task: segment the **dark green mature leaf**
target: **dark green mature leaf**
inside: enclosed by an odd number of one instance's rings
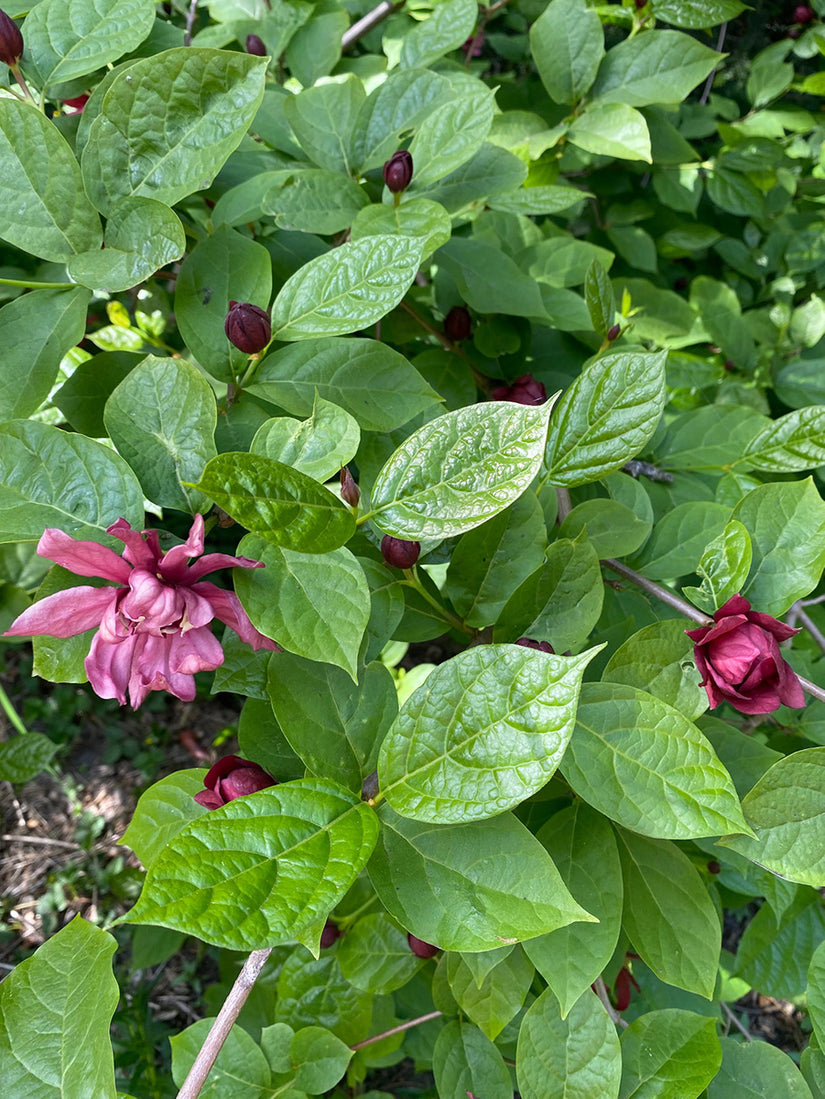
[[[417,822],[398,816],[386,804],[380,808],[381,835],[368,867],[371,880],[388,912],[417,937],[446,949],[470,952],[483,951],[539,935],[578,920],[594,921],[571,897],[546,851],[523,824],[509,814],[482,821],[445,827]]]
[[[637,953],[661,980],[711,999],[714,990],[721,946],[721,923],[702,877],[689,858],[672,842],[649,839],[620,828],[616,830],[624,880],[624,898],[623,927]]]
[[[644,34],[629,38],[615,46],[606,54],[592,89],[592,98],[627,104],[637,107],[653,104],[680,103],[720,62],[724,56],[704,45],[696,39],[677,31],[655,30]]]
[[[80,363],[71,376],[52,396],[52,402],[63,414],[73,429],[93,438],[103,438],[106,433],[103,417],[105,403],[111,393],[123,379],[141,360],[142,356],[133,352],[116,351],[99,353]]]
[[[352,414],[364,430],[386,432],[396,429],[418,414],[440,402],[439,396],[401,354],[378,341],[360,338],[326,338],[305,341],[280,349],[262,362],[248,391],[276,404],[293,414],[303,416],[311,414],[316,394],[342,407]]]
[[[0,345],[4,349],[0,366],[0,419],[8,420],[29,416],[48,396],[56,377],[62,357],[82,339],[85,331],[86,309],[91,295],[83,288],[78,287],[68,290],[33,290],[5,305],[0,311]]]
[[[708,334],[734,363],[741,367],[753,367],[756,361],[755,345],[747,319],[742,317],[740,302],[733,288],[723,282],[704,276],[700,276],[691,283],[691,303],[700,313],[703,325]]]
[[[356,166],[352,162],[350,148],[355,122],[366,98],[363,83],[353,74],[333,82],[305,88],[296,95],[290,95],[284,99],[283,112],[300,145],[313,163],[338,175],[341,185],[346,184],[340,174],[351,177]]]
[[[683,413],[672,420],[657,447],[657,456],[662,467],[667,470],[717,470],[736,465],[753,437],[771,426],[768,418],[756,410],[733,405],[715,404]]]
[[[665,404],[665,354],[648,354],[633,352],[620,352],[605,355],[590,364],[563,394],[551,420],[545,460],[549,484],[568,487],[595,481],[610,471],[620,468],[648,443],[657,427]]]
[[[560,525],[559,537],[575,540],[583,531],[599,558],[614,558],[627,556],[640,548],[650,535],[652,524],[637,517],[631,508],[615,500],[599,498],[585,501],[573,508]]]
[[[811,958],[808,970],[807,1011],[816,1038],[821,1042],[825,1036],[825,941],[816,947]]]
[[[57,527],[78,538],[104,541],[107,527],[123,516],[136,529],[142,529],[144,522],[143,493],[136,477],[126,462],[109,448],[82,435],[69,433],[39,422],[17,420],[0,426],[0,542],[37,542],[46,527]]]
[[[395,69],[374,89],[359,110],[351,138],[352,159],[357,170],[362,173],[382,165],[398,148],[401,133],[418,125],[430,112],[435,104],[449,97],[450,85],[446,77],[426,69]]]
[[[664,580],[689,574],[697,570],[699,562],[707,550],[707,546],[721,536],[731,516],[730,510],[727,506],[708,500],[691,500],[668,511],[655,526],[652,534],[635,563],[641,573],[649,578]]]
[[[264,685],[261,691],[262,697],[249,697],[244,703],[238,723],[238,739],[240,750],[246,758],[252,759],[280,781],[306,777],[306,768],[287,740],[275,717],[265,692],[266,678],[264,667]],[[267,658],[273,654],[266,653]]]
[[[801,887],[787,906],[779,913],[769,904],[764,904],[748,925],[737,948],[735,975],[744,979],[752,987],[769,989],[771,995],[784,998],[797,998],[806,987],[809,960],[815,949],[825,939],[825,907],[818,891]]]
[[[205,189],[243,138],[263,98],[266,59],[242,53],[193,47],[168,50],[135,63],[115,77],[106,93],[99,114],[91,126],[81,160],[84,185],[95,205],[106,214],[122,199],[135,195],[154,198],[171,206],[195,191]],[[136,124],[152,118],[152,127]]]
[[[58,748],[57,744],[44,734],[33,732],[13,736],[0,744],[0,780],[15,783],[23,783],[34,777],[47,767]]]
[[[384,913],[373,913],[365,916],[348,929],[338,948],[337,957],[344,977],[355,987],[375,995],[387,994],[406,984],[425,963],[410,951],[407,935]]]
[[[355,242],[347,243],[304,264],[281,288],[272,306],[272,325],[274,338],[287,341],[346,334],[368,326],[379,320],[400,302],[416,275],[422,254],[422,241],[416,238],[379,235]]]
[[[725,1036],[720,1041],[722,1048],[722,1064],[716,1076],[708,1083],[707,1099],[762,1099],[765,1095],[780,1096],[784,1099],[812,1099],[810,1089],[791,1057],[780,1049],[763,1041],[741,1042]]]
[[[289,782],[236,799],[186,825],[166,845],[151,865],[139,901],[129,914],[129,922],[156,924],[182,930],[227,949],[250,950],[298,939],[317,952],[323,920],[357,877],[377,840],[378,823],[373,811],[355,796],[330,780],[307,779]]]
[[[730,777],[703,734],[677,710],[638,688],[609,683],[583,685],[576,720],[576,726],[561,768],[572,789],[607,817],[644,835],[673,840],[749,831]]]
[[[684,619],[657,621],[635,633],[612,654],[601,677],[606,681],[625,684],[643,690],[667,703],[692,722],[709,708],[707,694],[699,684],[701,678],[693,661],[694,642],[684,633],[690,624]]]
[[[264,1053],[250,1035],[240,1026],[233,1025],[220,1048],[214,1065],[209,1073],[203,1094],[220,1099],[263,1099],[267,1093],[271,1095],[271,1072]],[[172,1056],[172,1076],[176,1084],[182,1086],[215,1020],[208,1016],[170,1037]]]
[[[522,802],[548,781],[558,766],[571,735],[581,678],[595,649],[576,657],[555,656],[514,645],[487,645],[470,648],[437,667],[404,704],[381,746],[378,767],[380,789],[394,810],[405,817],[442,824],[466,822],[496,815]]]
[[[741,457],[741,463],[744,467],[770,472],[790,472],[801,471],[825,464],[825,406],[810,406],[789,413],[774,421],[761,432],[749,441]]]
[[[602,340],[606,339],[608,331],[613,326],[616,309],[615,297],[610,279],[603,265],[594,259],[588,268],[584,284],[585,301],[593,323],[594,330]]]
[[[461,46],[472,33],[478,18],[478,10],[475,0],[447,0],[437,6],[429,18],[417,23],[404,37],[399,61],[403,68],[424,68],[445,54]]]
[[[45,115],[27,103],[4,97],[0,101],[0,238],[38,258],[60,262],[75,254],[101,247],[102,233],[99,218],[82,185],[80,170],[69,144]]]
[[[207,811],[194,800],[194,795],[204,790],[203,778],[206,773],[205,769],[189,769],[177,771],[155,783],[141,795],[131,820],[120,841],[133,850],[144,866],[148,868],[166,845],[185,825],[201,816]]]
[[[650,1012],[631,1023],[621,1036],[621,1048],[623,1068],[619,1099],[633,1099],[647,1095],[663,1099],[685,1099],[686,1095],[699,1096],[718,1070],[723,1059],[714,1019],[677,1009],[665,1009]]]
[[[452,537],[480,525],[513,503],[531,483],[540,467],[552,401],[536,408],[503,402],[472,406],[444,414],[419,428],[396,450],[378,474],[372,491],[372,509],[380,528],[393,536],[408,539]]]
[[[550,98],[561,104],[574,104],[588,91],[595,78],[604,54],[603,32],[598,14],[585,6],[584,0],[552,0],[530,29],[530,46],[541,80]]]
[[[541,295],[536,282],[525,274],[512,258],[496,246],[474,239],[455,236],[437,252],[438,262],[454,279],[462,297],[470,307],[481,313],[501,313],[517,316],[545,318],[546,314]]]
[[[545,990],[526,1013],[519,1032],[516,1066],[519,1091],[523,1099],[545,1099],[549,1096],[563,1096],[567,1099],[614,1099],[618,1096],[622,1069],[622,1059],[616,1029],[599,998],[588,988],[575,1003],[566,1018],[561,1017],[558,1001],[550,988]]]
[[[510,1074],[499,1050],[478,1028],[463,1020],[453,1020],[442,1029],[436,1041],[433,1051],[433,1070],[439,1095],[446,1097],[460,1097],[478,1092],[485,1099],[512,1099],[513,1093]]]
[[[468,206],[490,198],[490,205],[496,207],[500,198],[503,202],[521,204],[521,192],[516,190],[525,180],[527,173],[526,164],[513,154],[489,142],[485,142],[471,158],[434,184],[422,189],[423,197],[439,203],[451,213],[455,214]],[[560,200],[559,192],[563,191],[564,210],[569,207],[570,188],[554,187],[550,189],[553,194],[544,196],[545,205],[556,205]],[[418,195],[414,176],[409,193],[411,197]],[[530,190],[542,191],[542,187]],[[541,194],[535,197],[541,200]]]
[[[285,548],[307,553],[323,553],[343,545],[356,529],[352,513],[313,478],[282,463],[258,454],[236,453],[221,454],[210,460],[195,487],[205,493],[233,518],[248,529]]]
[[[34,955],[19,963],[0,985],[0,1058],[3,1064],[3,1086],[11,1095],[37,1099],[54,1099],[70,1095],[79,1099],[114,1099],[116,1091],[109,1027],[120,994],[112,972],[112,957],[118,944],[112,935],[77,917],[39,948]]]
[[[323,169],[306,168],[292,173],[270,173],[277,177],[265,191],[260,202],[261,214],[275,217],[276,224],[281,228],[327,235],[339,232],[350,227],[359,211],[369,204],[368,194],[351,179],[343,178],[339,172]]]
[[[656,0],[656,19],[683,29],[705,29],[733,19],[748,7],[739,0]]]

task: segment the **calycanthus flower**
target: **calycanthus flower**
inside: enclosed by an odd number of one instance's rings
[[[263,562],[219,553],[204,555],[204,519],[198,514],[184,543],[162,553],[157,530],[136,531],[121,517],[106,532],[124,543],[122,555],[98,543],[76,540],[58,528],[45,529],[36,552],[79,575],[100,577],[120,585],[116,587],[77,586],[39,600],[20,615],[3,636],[45,635],[65,639],[99,626],[84,665],[92,688],[99,697],[116,699],[124,706],[128,697],[135,710],[152,690],[166,690],[186,702],[195,699],[194,673],[217,669],[224,661],[223,649],[209,627],[214,617],[227,625],[255,649],[280,651],[278,646],[255,629],[235,594],[201,578],[224,567],[263,568]]]

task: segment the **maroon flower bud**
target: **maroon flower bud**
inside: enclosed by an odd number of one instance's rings
[[[89,94],[85,93],[81,95],[70,99],[62,100],[64,108],[69,108],[69,110],[64,110],[64,113],[78,114],[83,112],[85,105],[89,98]]]
[[[341,934],[339,927],[333,920],[327,919],[321,934],[320,941],[320,949],[326,949],[332,946],[337,940]]]
[[[0,62],[8,66],[16,66],[24,50],[24,44],[22,35],[18,25],[0,8]]]
[[[246,39],[245,46],[247,53],[258,56],[266,56],[268,51],[262,39],[257,35],[253,34],[249,34]]]
[[[718,875],[721,871],[721,866],[719,862],[715,860],[712,860],[707,863],[707,869],[710,874],[714,875]]]
[[[245,353],[250,355],[262,351],[271,340],[271,324],[269,312],[251,303],[230,301],[224,325],[226,335],[232,344]]]
[[[621,333],[621,326],[617,323],[612,325],[607,332],[607,337],[608,341],[612,342],[616,340]]]
[[[815,19],[815,12],[807,5],[799,5],[794,8],[793,16],[794,22],[802,25],[806,25]]]
[[[518,378],[510,385],[498,386],[491,390],[490,397],[495,400],[505,400],[526,405],[538,405],[544,403],[547,398],[545,386],[529,374],[524,374]]]
[[[194,800],[207,809],[218,808],[237,798],[278,784],[276,780],[260,766],[234,755],[230,755],[217,761],[204,777],[205,790],[194,795]]]
[[[384,182],[389,190],[395,194],[402,192],[409,186],[413,175],[413,160],[411,154],[405,150],[397,151],[384,165],[383,170]]]
[[[752,611],[748,601],[737,593],[713,614],[714,624],[685,632],[695,643],[694,658],[712,709],[725,701],[744,714],[771,713],[783,705],[800,709],[805,703],[802,687],[797,676],[781,656],[779,643],[799,632],[769,615]]]
[[[673,286],[674,290],[679,291],[683,291],[688,288],[689,283],[689,279],[685,276],[679,276],[674,282]]]
[[[444,321],[444,332],[452,342],[458,342],[466,339],[470,336],[472,329],[472,322],[468,310],[462,306],[454,306],[447,314]]]
[[[641,988],[625,965],[617,975],[614,989],[616,1005],[617,1010],[621,1011],[625,1010],[629,1006],[631,999],[631,983],[639,992]]]
[[[723,365],[725,370],[729,372],[735,371],[736,367],[734,362],[730,359],[726,359]]]
[[[549,654],[555,654],[555,650],[549,642],[545,641],[540,642],[526,637],[522,637],[515,642],[515,644]]]
[[[354,508],[358,506],[360,499],[360,490],[348,468],[345,465],[340,472],[340,476],[341,496],[345,503]]]
[[[418,957],[424,959],[428,959],[434,956],[439,951],[439,947],[424,941],[408,933],[407,937],[409,946],[412,952]]]
[[[386,535],[381,542],[381,552],[387,563],[396,568],[409,569],[416,563],[419,557],[421,547],[419,541],[410,541],[399,539]]]

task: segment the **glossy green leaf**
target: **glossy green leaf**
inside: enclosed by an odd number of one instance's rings
[[[439,203],[423,198],[413,198],[397,206],[377,205],[365,206],[358,214],[352,224],[351,239],[355,241],[379,235],[394,234],[416,238],[422,241],[422,256],[427,256],[450,240],[452,227],[449,214]]]
[[[705,715],[699,719],[698,725],[731,775],[740,798],[744,797],[774,762],[781,758],[781,753],[776,752],[738,728],[711,715]]]
[[[0,100],[0,239],[41,259],[63,262],[72,255],[100,247],[102,234],[99,218],[84,190],[78,165],[70,146],[51,121],[32,105],[5,97]]]
[[[312,415],[303,421],[285,417],[276,417],[265,422],[255,435],[250,448],[252,452],[290,466],[320,482],[324,482],[335,476],[355,456],[360,440],[360,429],[354,417],[338,406],[317,396]]]
[[[605,56],[592,89],[593,98],[626,104],[637,107],[653,104],[678,104],[718,65],[724,56],[694,38],[676,31],[655,30],[625,40],[612,48]]]
[[[742,462],[746,467],[776,473],[801,471],[825,464],[825,406],[810,406],[789,413],[774,421],[755,437],[750,440],[742,455]]]
[[[251,697],[245,700],[238,723],[238,744],[245,758],[252,759],[280,781],[306,777],[306,768],[289,743],[276,720],[266,694],[266,674],[262,691],[263,698]]]
[[[428,115],[435,104],[449,97],[450,85],[444,76],[427,69],[395,69],[370,94],[359,110],[351,138],[352,155],[356,168],[362,173],[381,166],[398,149],[401,133],[415,127]]]
[[[280,546],[305,553],[320,553],[337,548],[345,543],[356,529],[352,513],[313,478],[282,463],[258,454],[227,453],[218,455],[208,463],[195,487],[208,495],[237,522]]]
[[[405,68],[424,68],[445,54],[461,46],[473,32],[478,18],[478,10],[475,0],[446,0],[435,8],[429,18],[415,24],[403,39],[399,63]]]
[[[194,800],[194,795],[205,789],[203,781],[206,771],[201,768],[176,771],[150,786],[140,797],[132,818],[120,841],[132,849],[145,867],[149,867],[165,846],[185,825],[203,815],[207,811]]]
[[[416,275],[422,254],[421,241],[414,237],[374,236],[360,241],[347,243],[306,263],[281,288],[272,306],[272,327],[275,338],[286,341],[341,335],[364,328],[379,320],[400,302]]]
[[[442,956],[439,966],[444,968],[450,991],[462,1013],[491,1040],[495,1040],[510,1021],[516,1016],[523,1006],[534,976],[534,967],[520,947],[504,948],[502,956],[478,980],[470,959],[484,958],[484,955],[468,954],[466,961],[460,953],[449,952]]]
[[[779,914],[771,904],[764,904],[748,925],[737,947],[735,975],[745,980],[751,987],[770,990],[769,995],[787,999],[799,997],[806,987],[809,962],[814,951],[825,936],[825,914],[821,897],[816,890],[802,887]]]
[[[577,657],[554,656],[519,646],[487,645],[470,648],[437,667],[403,706],[381,745],[378,767],[380,789],[396,812],[413,819],[443,824],[482,819],[514,807],[543,786],[555,772],[571,736],[581,678],[594,650]]]
[[[656,0],[656,19],[683,29],[705,29],[733,19],[747,9],[746,5],[738,0]]]
[[[384,913],[369,913],[348,929],[337,950],[337,958],[344,977],[357,988],[375,995],[387,994],[406,984],[422,966],[423,962],[410,949],[406,933],[402,931]]]
[[[586,367],[562,396],[551,422],[545,460],[550,484],[569,487],[597,480],[606,473],[619,468],[641,451],[649,441],[657,427],[665,404],[665,355],[630,352],[619,352],[605,355]]]
[[[752,564],[752,551],[750,537],[745,527],[737,520],[730,520],[721,535],[708,544],[697,566],[697,571],[702,579],[701,588],[687,587],[683,589],[684,593],[697,607],[711,614],[744,588]]]
[[[45,769],[58,749],[58,745],[42,733],[29,732],[16,735],[0,743],[0,780],[15,783],[25,783]]]
[[[307,168],[293,173],[270,173],[277,177],[265,191],[260,202],[261,214],[274,217],[279,228],[329,235],[351,227],[359,211],[368,206],[369,198],[362,188],[351,179],[343,178],[340,173],[332,170]]]
[[[38,542],[45,527],[58,527],[75,537],[103,541],[107,527],[123,516],[137,530],[144,526],[143,494],[137,479],[127,463],[110,449],[82,435],[66,432],[39,422],[17,420],[0,426],[0,542]]]
[[[98,117],[93,121],[81,159],[84,186],[94,204],[106,214],[122,199],[136,195],[152,198],[171,206],[195,191],[205,189],[243,138],[263,98],[266,59],[242,53],[191,47],[164,51],[137,62],[116,76],[106,93]],[[153,126],[129,125],[130,120],[153,119]]]
[[[780,1049],[763,1041],[741,1042],[724,1036],[721,1040],[722,1052],[722,1064],[717,1074],[708,1085],[708,1099],[760,1099],[767,1094],[783,1099],[812,1099],[810,1089],[791,1057]]]
[[[297,94],[286,97],[283,104],[284,114],[300,145],[311,161],[321,167],[335,173],[351,176],[356,165],[352,163],[350,150],[351,138],[357,117],[366,97],[363,84],[355,75],[350,74],[333,82],[305,88]]]
[[[551,99],[560,104],[574,104],[588,91],[595,78],[604,54],[603,32],[598,14],[584,4],[583,0],[552,0],[530,29],[530,46],[542,83]]]
[[[714,1019],[677,1009],[664,1009],[650,1012],[633,1022],[621,1036],[622,1076],[619,1099],[631,1099],[645,1095],[655,1096],[659,1099],[685,1099],[686,1095],[699,1096],[721,1066],[722,1053]]]
[[[218,1099],[262,1099],[268,1094],[272,1096],[271,1073],[265,1054],[250,1035],[240,1026],[233,1025],[220,1048],[215,1062],[208,1075],[203,1094]],[[208,1016],[170,1037],[172,1057],[171,1073],[176,1084],[182,1086],[215,1020]]]
[[[519,1032],[516,1063],[518,1086],[522,1099],[594,1099],[617,1099],[623,1065],[615,1027],[597,996],[588,988],[574,1004],[566,1018],[561,1017],[558,1001],[550,989],[545,990],[527,1012]]]
[[[527,170],[525,164],[513,154],[489,142],[484,142],[470,158],[436,183],[421,189],[425,198],[438,202],[453,215],[471,204],[490,198],[491,205],[497,204],[498,199],[519,204],[522,200],[520,191],[513,192],[525,181]],[[559,191],[570,192],[569,188],[552,187],[552,195],[536,196],[540,203],[543,197],[545,205],[557,205],[560,200]],[[417,194],[414,177],[409,193],[412,197]],[[560,197],[568,209],[569,192]]]
[[[452,276],[463,299],[470,307],[481,313],[501,313],[514,316],[537,317],[543,318],[546,314],[541,294],[535,280],[528,276],[513,259],[498,247],[480,240],[455,236],[437,252],[439,264]],[[445,202],[443,196],[438,200]]]
[[[276,986],[275,1019],[296,1029],[309,1025],[323,1025],[348,1045],[367,1037],[375,1004],[374,997],[354,987],[343,976],[334,951],[325,951],[317,959],[310,956],[305,949],[299,947],[294,949],[282,966]]]
[[[251,535],[242,540],[239,551],[265,563],[266,568],[258,570],[244,570],[236,575],[235,589],[254,624],[268,636],[273,636],[285,650],[315,661],[324,661],[345,669],[352,679],[356,679],[359,651],[370,614],[370,593],[363,570],[354,556],[344,547],[322,554],[311,554],[294,551],[271,543],[256,535]]]
[[[528,829],[508,813],[482,821],[446,827],[412,821],[397,815],[386,805],[380,808],[381,834],[368,867],[371,880],[388,912],[417,937],[446,949],[473,952],[487,950],[542,934],[577,920],[594,921],[592,917],[576,903],[564,885],[550,857]]]
[[[610,682],[583,685],[576,720],[576,726],[561,768],[566,779],[580,797],[611,819],[644,835],[674,840],[749,831],[731,779],[703,734],[677,710],[642,690]]]
[[[465,1021],[453,1020],[440,1031],[433,1050],[433,1069],[439,1096],[461,1099],[466,1095],[477,1093],[487,1099],[512,1099],[513,1091],[510,1074],[499,1050],[478,1028]]]
[[[317,951],[323,919],[345,893],[366,862],[378,835],[378,821],[370,808],[335,783],[319,778],[286,783],[236,799],[188,824],[169,841],[151,865],[137,905],[129,912],[129,922],[157,924],[185,931],[213,944],[236,950],[253,950],[298,938]]]
[[[613,288],[604,266],[594,259],[587,269],[584,285],[585,301],[593,323],[594,330],[601,339],[605,339],[614,322],[616,306]]]
[[[665,470],[713,470],[735,465],[752,438],[770,425],[770,420],[757,410],[727,405],[711,405],[683,413],[672,420],[657,449],[657,456]]]
[[[684,632],[690,626],[685,619],[657,621],[635,633],[612,654],[602,674],[604,680],[628,685],[646,691],[680,712],[688,720],[693,721],[708,709],[707,693],[699,684],[701,677],[696,668],[693,655],[694,643]]]
[[[612,102],[606,103],[597,101],[591,104],[576,118],[568,129],[567,136],[571,143],[589,152],[629,160],[639,160],[652,163],[650,136],[645,118],[639,111],[623,102]]]
[[[584,531],[599,558],[614,558],[626,556],[640,549],[650,535],[651,524],[638,518],[631,509],[618,501],[600,498],[583,502],[573,508],[560,525],[559,537],[574,540]]]
[[[665,514],[655,526],[652,534],[635,563],[639,572],[651,579],[664,580],[687,575],[697,570],[700,560],[707,551],[707,547],[721,537],[732,514],[727,506],[708,500],[691,500],[673,508]]]
[[[205,465],[216,455],[214,437],[217,415],[214,393],[200,372],[184,359],[147,356],[116,388],[106,404],[104,419],[109,437],[140,478],[145,495],[154,503],[192,513],[209,510],[209,498],[185,486],[201,475]]]
[[[445,102],[436,104],[419,126],[409,148],[414,163],[416,191],[432,186],[465,163],[478,151],[489,134],[495,111],[495,101],[492,91],[478,81],[467,84],[457,84]],[[458,0],[465,5],[468,0]]]
[[[477,405],[444,414],[419,428],[397,449],[378,474],[372,491],[372,509],[380,528],[393,536],[408,539],[454,537],[481,524],[512,504],[532,482],[540,467],[552,401],[536,408],[505,402]]]
[[[113,1056],[109,1036],[110,1022],[120,995],[112,971],[112,957],[118,945],[113,936],[77,916],[7,976],[0,987],[0,1057],[3,1063],[3,1085],[9,1094],[34,1099],[59,1099],[70,1094],[77,1099],[116,1099]]]
[[[618,847],[623,869],[625,902],[622,922],[633,948],[661,980],[710,999],[714,990],[721,946],[721,923],[702,877],[689,858],[673,842],[653,840],[622,829],[617,829]]]

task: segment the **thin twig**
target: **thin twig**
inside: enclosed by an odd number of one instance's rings
[[[798,620],[809,633],[823,651],[825,652],[825,637],[804,609],[804,605],[802,601],[796,601],[792,606],[786,616],[786,621],[789,626],[793,627]]]
[[[572,510],[572,505],[569,490],[563,487],[556,487],[557,505],[557,518],[559,524],[563,523]]]
[[[215,1062],[238,1016],[271,952],[271,948],[251,952],[221,1008],[178,1094],[176,1099],[195,1099],[200,1093]]]
[[[593,988],[606,1010],[608,1015],[614,1024],[625,1028],[629,1025],[616,1010],[611,1003],[609,997],[603,978],[600,975],[593,984]]]
[[[744,1025],[738,1019],[728,1005],[724,1001],[720,1001],[720,1005],[723,1013],[732,1024],[737,1028],[747,1041],[753,1041],[753,1037]]]
[[[197,13],[197,9],[199,0],[190,0],[190,5],[187,13],[183,43],[184,46],[191,46],[192,33]]]
[[[381,1033],[373,1036],[355,1044],[350,1047],[353,1050],[357,1050],[378,1042],[393,1035],[407,1030],[439,1017],[443,1014],[437,1010],[400,1024]]]
[[[5,834],[0,836],[0,841],[11,843],[17,843],[37,845],[52,846],[67,850],[76,851],[81,850],[80,846],[76,843],[45,837],[38,837],[26,835]]]
[[[342,50],[346,50],[391,14],[403,6],[404,0],[394,3],[389,0],[382,0],[377,6],[349,27],[343,34],[341,45]]]
[[[719,66],[717,64],[708,76],[698,103],[703,105],[707,103],[710,95],[715,77]],[[715,49],[717,53],[721,53],[725,40],[728,23],[726,22],[721,25],[719,32]]]

